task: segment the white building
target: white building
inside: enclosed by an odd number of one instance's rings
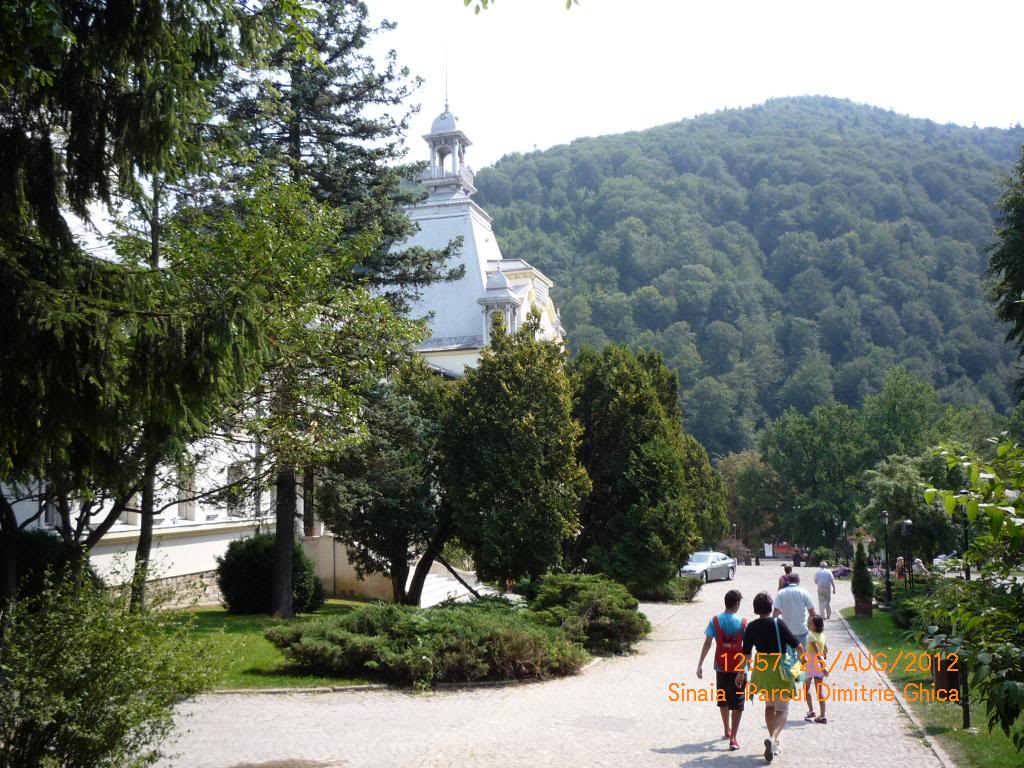
[[[419,227],[419,232],[405,244],[432,249],[441,249],[457,238],[463,239],[457,263],[466,269],[460,280],[428,286],[414,309],[414,315],[430,315],[431,337],[417,349],[430,365],[449,375],[461,376],[466,366],[475,366],[482,348],[488,343],[491,315],[500,312],[508,329],[515,330],[535,307],[540,310],[542,319],[541,336],[550,339],[562,339],[562,331],[557,313],[549,294],[553,282],[540,271],[521,259],[503,259],[491,226],[491,217],[471,199],[476,190],[472,171],[465,161],[466,152],[471,143],[446,104],[443,112],[433,121],[430,132],[423,137],[430,151],[430,163],[420,179],[431,192],[427,199],[409,210],[410,217]]]
[[[487,345],[492,315],[501,313],[506,328],[515,331],[535,307],[541,312],[541,337],[562,340],[562,328],[550,296],[551,280],[524,260],[502,258],[491,224],[491,217],[472,200],[474,174],[464,160],[471,143],[446,105],[424,137],[430,152],[430,163],[420,180],[431,192],[426,200],[407,211],[419,230],[404,246],[441,249],[457,238],[463,239],[456,263],[465,267],[461,279],[426,287],[412,315],[429,318],[431,337],[416,350],[442,375],[458,377],[477,364],[481,350]],[[218,445],[207,446],[206,456],[189,480],[167,477],[158,490],[158,507],[166,507],[155,521],[152,560],[157,577],[182,583],[211,582],[217,559],[231,540],[251,535],[256,529],[272,530],[272,490],[230,502],[194,499],[195,494],[233,482],[252,461],[251,447]],[[329,593],[353,593],[380,599],[390,598],[390,580],[378,575],[359,581],[343,547],[315,525],[304,540]],[[90,563],[103,576],[129,573],[139,538],[139,514],[125,513],[91,552]],[[424,590],[425,600],[439,601],[451,585],[440,568]],[[25,504],[16,509],[23,519],[36,510],[34,505]],[[57,522],[48,514],[37,523],[45,528]],[[303,513],[301,485],[297,509]]]

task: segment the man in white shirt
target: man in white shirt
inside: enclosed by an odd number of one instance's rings
[[[809,617],[815,615],[814,604],[812,599],[808,593],[799,586],[800,578],[796,572],[789,575],[788,586],[778,591],[774,604],[773,617],[781,616],[786,625],[800,644],[805,644],[808,631],[807,621]]]
[[[819,615],[826,619],[831,619],[830,601],[831,597],[836,591],[836,586],[834,577],[832,573],[828,568],[828,562],[822,561],[819,569],[814,576],[814,580],[817,587],[819,610]]]

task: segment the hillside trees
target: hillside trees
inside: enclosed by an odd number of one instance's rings
[[[582,430],[572,417],[572,394],[561,345],[535,338],[539,320],[534,314],[513,334],[506,333],[498,320],[492,332],[492,345],[483,351],[477,368],[468,370],[454,396],[443,426],[441,479],[450,507],[455,535],[472,555],[479,577],[505,582],[525,576],[537,577],[561,561],[561,543],[578,531],[578,502],[590,490],[590,481],[576,457]]]
[[[681,379],[681,399],[688,429],[716,456],[754,447],[756,433],[791,406],[805,413],[832,400],[855,408],[880,389],[887,371],[900,364],[935,388],[940,403],[964,406],[980,403],[1002,414],[1014,403],[1012,349],[1000,341],[1007,328],[994,320],[984,298],[985,248],[992,238],[989,211],[1000,194],[994,179],[1018,158],[1024,131],[942,127],[833,98],[777,99],[753,108],[726,111],[627,135],[584,139],[542,152],[508,156],[477,175],[480,202],[494,217],[504,254],[528,259],[554,278],[569,340],[574,349],[616,342],[658,349]],[[722,344],[734,336],[723,323],[740,333],[735,347]]]
[[[1008,323],[1007,340],[1016,343],[1019,348],[1024,349],[1024,305],[1019,301],[1024,293],[1024,146],[1011,175],[1006,179],[1004,192],[998,203],[999,217],[997,232],[998,240],[990,255],[989,272],[996,282],[992,289],[992,295],[996,302],[996,312],[1000,319]]]
[[[677,380],[655,353],[634,353],[621,346],[612,344],[599,353],[584,349],[572,364],[575,390],[574,411],[584,430],[579,456],[593,484],[580,509],[580,530],[566,545],[567,558],[572,565],[607,574],[637,591],[651,591],[666,584],[694,549],[723,535],[725,527],[723,490],[718,475],[709,465],[706,452],[694,439],[683,432],[677,402]]]

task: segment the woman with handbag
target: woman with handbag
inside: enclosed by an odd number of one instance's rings
[[[799,659],[804,655],[804,649],[784,622],[778,618],[771,618],[773,603],[771,596],[766,591],[754,596],[753,607],[759,618],[749,623],[744,634],[743,653],[748,665],[754,668],[748,693],[762,699],[765,703],[765,722],[771,737],[764,740],[764,759],[770,763],[781,750],[780,736],[788,717],[789,702],[798,697],[796,684],[802,680],[803,672]],[[737,686],[746,685],[746,670],[737,673]],[[753,650],[757,650],[757,658],[750,657]]]

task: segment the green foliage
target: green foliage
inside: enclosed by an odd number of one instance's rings
[[[72,547],[57,535],[44,530],[21,530],[18,536],[17,546],[18,550],[17,567],[18,597],[22,599],[33,598],[41,594],[47,584],[51,581],[60,582],[67,576],[69,562],[74,554]],[[85,571],[96,584],[101,583],[90,567]]]
[[[529,601],[529,608],[539,623],[563,629],[571,639],[593,652],[619,653],[631,650],[635,643],[651,632],[650,622],[638,610],[638,602],[622,584],[598,575],[560,573],[546,575],[540,580],[535,596]]]
[[[560,561],[562,541],[576,534],[578,517],[577,506],[591,485],[576,458],[581,428],[572,418],[570,386],[560,345],[536,338],[538,319],[535,314],[512,336],[498,325],[494,326],[491,346],[483,351],[478,368],[469,369],[457,388],[443,425],[441,477],[458,539],[471,554],[481,579],[505,582],[527,575],[539,576]]]
[[[861,600],[872,600],[874,593],[874,585],[871,579],[867,564],[867,560],[863,543],[858,541],[856,551],[854,564],[851,577],[851,590],[855,598]]]
[[[223,556],[218,556],[217,582],[223,597],[225,606],[231,613],[246,614],[269,613],[271,608],[271,584],[273,563],[274,535],[258,533],[250,537],[231,541]],[[294,545],[292,577],[294,610],[298,612],[314,612],[323,604],[325,597],[323,585],[315,573],[315,566],[297,541]]]
[[[864,482],[868,495],[868,502],[864,511],[864,517],[877,540],[882,540],[881,511],[889,511],[890,519],[888,538],[895,551],[900,553],[900,526],[905,519],[913,520],[912,554],[929,564],[935,555],[947,553],[956,548],[956,531],[949,516],[938,501],[927,502],[923,495],[924,489],[934,484],[945,484],[947,478],[944,464],[940,469],[939,476],[929,475],[935,471],[933,456],[927,455],[913,459],[895,455],[882,460],[875,468],[866,472]]]
[[[539,625],[522,610],[502,601],[487,601],[474,604],[448,604],[424,610],[392,604],[375,604],[341,616],[305,622],[295,622],[266,630],[266,637],[283,652],[287,659],[301,670],[348,677],[369,677],[405,685],[428,687],[434,683],[542,679],[576,673],[587,659],[587,653],[570,642],[561,630]]]
[[[568,335],[574,348],[618,342],[657,349],[680,378],[687,427],[715,457],[753,447],[756,431],[791,405],[804,412],[833,400],[855,408],[880,389],[887,370],[900,363],[936,389],[940,402],[971,406],[981,403],[1003,413],[1013,402],[1012,349],[1001,342],[1006,328],[993,320],[985,297],[985,248],[992,239],[992,209],[1000,193],[995,179],[1017,159],[1024,131],[943,126],[838,99],[803,97],[778,99],[746,109],[727,110],[640,132],[581,140],[540,152],[511,155],[477,174],[478,201],[492,214],[507,258],[525,257],[555,279]],[[1004,198],[1005,257],[992,263],[1010,270],[1002,292],[1007,320],[1024,318],[1024,308],[1014,304],[1024,290],[1020,253],[1024,239],[1024,198],[1019,181]]]
[[[692,602],[701,589],[704,583],[702,579],[690,576],[676,576],[671,579],[663,586],[655,590],[634,593],[637,598],[646,602],[656,602],[679,603]]]
[[[449,526],[436,489],[440,420],[449,386],[415,358],[390,382],[377,386],[367,397],[363,417],[366,438],[338,452],[319,479],[317,513],[331,532],[344,543],[358,573],[388,573],[392,578],[396,599],[404,602],[409,566],[433,546],[440,528]]]
[[[963,557],[975,573],[972,582],[936,577],[935,589],[926,601],[932,610],[948,619],[949,627],[929,626],[931,646],[956,650],[972,672],[971,691],[984,702],[990,730],[998,727],[1012,739],[1019,752],[1024,752],[1024,694],[1024,583],[1019,576],[1024,567],[1024,501],[1020,493],[1024,488],[1024,448],[1010,439],[998,443],[991,461],[947,445],[938,453],[949,469],[966,474],[966,482],[924,490],[925,501],[939,504],[972,540]]]
[[[813,567],[819,566],[822,561],[834,561],[834,550],[826,545],[813,549],[808,556],[807,565]]]
[[[990,255],[989,272],[995,281],[991,291],[997,303],[996,312],[1000,319],[1009,324],[1007,340],[1015,343],[1024,350],[1024,304],[1019,303],[1024,290],[1024,147],[1022,145],[1019,158],[1010,176],[1005,179],[1004,192],[998,203],[999,214],[997,232],[998,240]]]
[[[635,354],[621,345],[610,345],[600,353],[584,350],[572,365],[576,393],[574,411],[584,430],[579,456],[594,486],[580,508],[581,531],[567,547],[573,566],[599,571],[637,591],[648,592],[662,588],[676,573],[691,552],[705,541],[716,541],[725,530],[725,502],[720,479],[699,442],[683,432],[676,399],[677,381],[656,352]]]
[[[62,766],[68,768],[117,768],[150,765],[160,757],[161,744],[173,727],[173,707],[181,698],[197,692],[207,685],[208,672],[202,668],[203,656],[175,615],[164,611],[129,611],[127,594],[118,597],[88,580],[66,580],[55,583],[32,599],[16,601],[5,619],[4,637],[0,647],[0,764],[7,766]]]

